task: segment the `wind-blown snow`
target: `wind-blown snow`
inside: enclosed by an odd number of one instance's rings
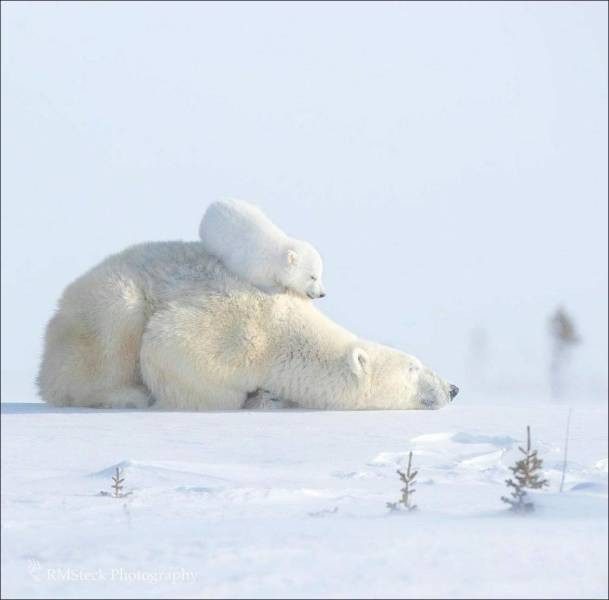
[[[575,407],[572,416],[565,492],[558,494],[567,407],[543,405],[527,407],[455,406],[439,411],[370,412],[256,411],[184,413],[58,409],[39,404],[2,404],[2,597],[281,597],[332,596],[601,598],[607,596],[607,410],[603,407]],[[538,510],[523,518],[510,514],[500,498],[527,424],[531,425],[534,444],[543,459],[550,489],[533,495]],[[401,485],[394,469],[403,467],[411,449],[417,470],[416,514],[390,515],[385,504],[398,498]],[[123,471],[127,496],[119,500],[107,496],[116,465]]]

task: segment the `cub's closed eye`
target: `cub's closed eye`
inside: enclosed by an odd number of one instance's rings
[[[310,276],[311,280],[316,281],[317,281],[317,277],[312,275]]]

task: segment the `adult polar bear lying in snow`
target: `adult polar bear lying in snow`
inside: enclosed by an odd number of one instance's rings
[[[381,345],[361,340],[320,313],[310,301],[292,294],[267,294],[233,275],[203,250],[201,243],[167,242],[138,245],[112,256],[68,286],[47,328],[44,353],[38,380],[42,398],[51,404],[114,407],[148,407],[151,393],[157,407],[201,410],[241,408],[250,394],[263,389],[278,399],[307,408],[330,409],[394,409],[440,408],[450,401],[458,391],[413,357]]]

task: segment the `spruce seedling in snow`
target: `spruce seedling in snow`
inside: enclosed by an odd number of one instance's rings
[[[113,496],[117,498],[123,496],[122,492],[124,479],[120,477],[121,473],[119,467],[116,467],[116,473],[112,478],[113,482],[112,486],[113,492]]]
[[[414,483],[418,471],[411,471],[412,461],[412,451],[410,451],[406,473],[402,472],[398,468],[397,472],[404,486],[401,490],[403,496],[396,502],[388,502],[387,507],[392,511],[398,511],[403,510],[412,511],[416,509],[416,505],[412,503],[412,496],[415,492]]]
[[[548,485],[548,481],[542,478],[539,472],[543,465],[543,461],[537,457],[537,450],[531,450],[530,426],[527,426],[527,449],[519,447],[519,450],[524,454],[524,458],[516,462],[515,466],[509,468],[514,473],[514,479],[507,479],[506,483],[508,487],[512,488],[511,499],[502,495],[501,500],[510,505],[510,510],[521,513],[531,512],[534,508],[533,502],[528,500],[526,489],[539,489]]]
[[[123,482],[126,480],[120,475],[122,475],[120,467],[115,467],[115,475],[112,476],[112,482],[113,482],[111,486],[112,492],[102,491],[98,492],[100,496],[109,497],[120,498],[124,498],[132,494],[132,492],[123,493]]]

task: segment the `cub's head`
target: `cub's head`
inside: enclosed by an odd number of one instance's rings
[[[416,358],[385,346],[373,344],[355,345],[350,351],[349,361],[352,372],[358,380],[358,384],[367,395],[366,406],[371,408],[386,409],[439,409],[450,403],[458,393],[458,388],[442,379],[430,369],[426,367]]]
[[[301,241],[293,241],[287,249],[283,257],[282,279],[281,283],[287,288],[302,296],[308,297],[312,299],[323,298],[325,295],[322,279],[323,264],[320,256],[316,249],[309,243]]]

